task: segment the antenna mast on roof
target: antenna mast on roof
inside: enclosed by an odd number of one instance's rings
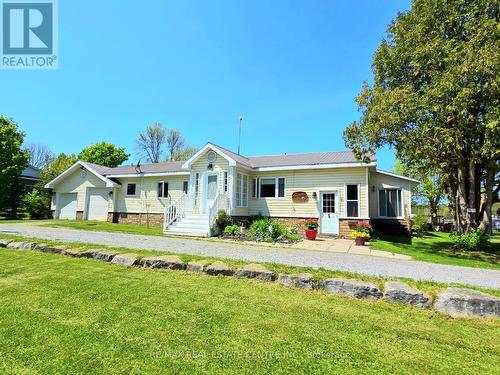
[[[239,127],[238,144],[238,155],[240,155],[240,151],[241,137],[241,125],[243,120],[243,116],[239,116]]]

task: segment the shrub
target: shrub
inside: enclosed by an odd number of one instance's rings
[[[477,229],[471,232],[462,234],[453,233],[449,235],[453,243],[453,249],[460,251],[474,251],[487,250],[489,247],[489,237],[482,229]]]
[[[232,223],[231,217],[227,214],[225,210],[220,210],[217,215],[217,217],[215,221],[215,225],[219,232],[219,233],[223,232],[226,227],[231,225]]]
[[[426,215],[418,215],[412,220],[411,225],[411,231],[418,237],[422,237],[429,229],[428,219]]]
[[[236,225],[229,225],[224,228],[224,232],[225,234],[234,235],[238,234],[240,230],[240,227]]]
[[[318,228],[319,226],[318,220],[316,219],[310,219],[305,222],[305,227],[310,230],[314,230]]]
[[[44,219],[49,218],[50,214],[50,199],[48,196],[41,193],[36,190],[33,190],[25,195],[22,201],[22,205],[24,209],[28,215],[30,219]]]
[[[290,234],[298,234],[299,230],[300,229],[296,226],[292,226],[287,228],[287,232]]]
[[[259,241],[274,241],[286,235],[287,233],[285,227],[281,224],[277,222],[270,219],[261,219],[253,222],[249,229],[251,233],[255,235],[256,239]]]

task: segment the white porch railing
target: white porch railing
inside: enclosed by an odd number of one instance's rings
[[[229,215],[229,196],[226,194],[218,194],[213,203],[209,211],[209,228],[211,228],[215,222],[217,217],[217,215],[220,210],[225,210]]]
[[[185,215],[193,212],[194,197],[189,194],[183,193],[180,197],[169,206],[165,207],[164,222],[164,231],[176,220],[185,216]]]

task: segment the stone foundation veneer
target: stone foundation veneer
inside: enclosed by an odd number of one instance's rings
[[[117,223],[127,224],[146,225],[158,227],[162,227],[164,222],[164,213],[148,213],[150,214],[142,213],[135,213],[109,212],[108,215],[108,222]]]

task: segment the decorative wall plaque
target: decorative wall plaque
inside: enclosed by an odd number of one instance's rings
[[[292,195],[292,201],[295,203],[307,203],[309,199],[307,193],[305,192],[294,192]]]

